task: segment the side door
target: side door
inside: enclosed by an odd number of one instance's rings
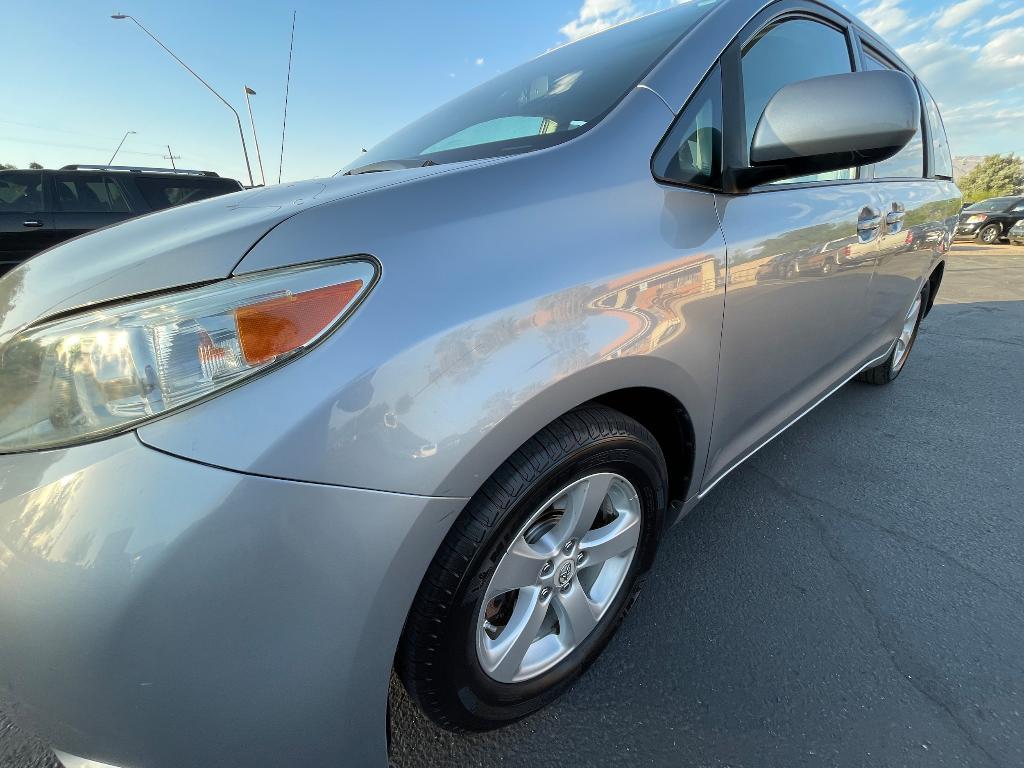
[[[883,222],[876,270],[869,303],[869,330],[879,343],[895,338],[933,265],[944,253],[948,244],[947,231],[950,217],[957,217],[959,194],[952,182],[952,169],[943,131],[940,141],[937,131],[943,130],[936,109],[933,123],[928,98],[922,99],[922,126],[916,137],[895,156],[873,166],[873,175],[882,195]],[[863,68],[870,70],[895,69],[914,75],[895,63],[865,40],[862,46]],[[934,139],[931,155],[932,174],[926,164],[925,142],[928,137]]]
[[[859,169],[853,169],[785,180],[742,193],[719,195],[718,208],[727,245],[727,287],[719,381],[711,447],[704,482],[705,490],[777,431],[855,373],[876,351],[867,331],[867,298],[877,256],[883,220],[879,190]],[[777,3],[750,22],[724,56],[726,166],[746,167],[751,137],[769,99],[787,84],[823,76],[851,72],[856,68],[855,33],[844,19],[808,2]]]
[[[52,216],[46,210],[46,192],[43,174],[37,171],[2,171],[0,175],[0,275],[39,252],[47,248],[55,242]]]
[[[55,173],[53,180],[56,205],[55,224],[63,239],[69,239],[96,229],[118,223],[135,215],[124,191],[114,175],[109,173],[79,172]]]

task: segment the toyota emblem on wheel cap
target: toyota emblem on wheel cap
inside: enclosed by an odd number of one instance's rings
[[[563,563],[558,572],[558,585],[561,587],[565,587],[570,581],[574,572],[574,566],[572,560],[568,560]]]

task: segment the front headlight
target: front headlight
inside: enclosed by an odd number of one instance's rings
[[[129,429],[147,420],[208,397],[303,352],[333,329],[372,286],[377,271],[370,261],[348,260],[264,272],[230,279],[198,288],[108,306],[28,328],[0,348],[0,453],[66,446]]]
[[[988,217],[986,214],[976,214],[968,216],[964,223],[973,224],[980,223],[986,221]]]

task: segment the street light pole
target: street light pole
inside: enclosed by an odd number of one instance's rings
[[[253,135],[263,186],[266,187],[266,181],[254,120],[251,104],[249,96],[257,93],[248,86],[244,86],[244,92],[251,123]]]
[[[232,111],[235,116],[251,187],[254,185],[251,168],[240,117],[236,109],[199,75],[186,64],[154,35],[131,15],[116,13],[111,16],[112,19],[119,20],[128,19],[132,21],[191,74]]]
[[[137,132],[130,130],[125,133],[117,147],[114,152],[108,164],[109,165],[113,165],[113,162],[128,136],[129,135],[133,135]]]

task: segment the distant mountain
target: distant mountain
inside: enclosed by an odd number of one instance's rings
[[[985,156],[983,155],[970,155],[968,156],[958,156],[953,158],[953,175],[955,181],[959,181],[963,176],[971,171],[981,163]]]

